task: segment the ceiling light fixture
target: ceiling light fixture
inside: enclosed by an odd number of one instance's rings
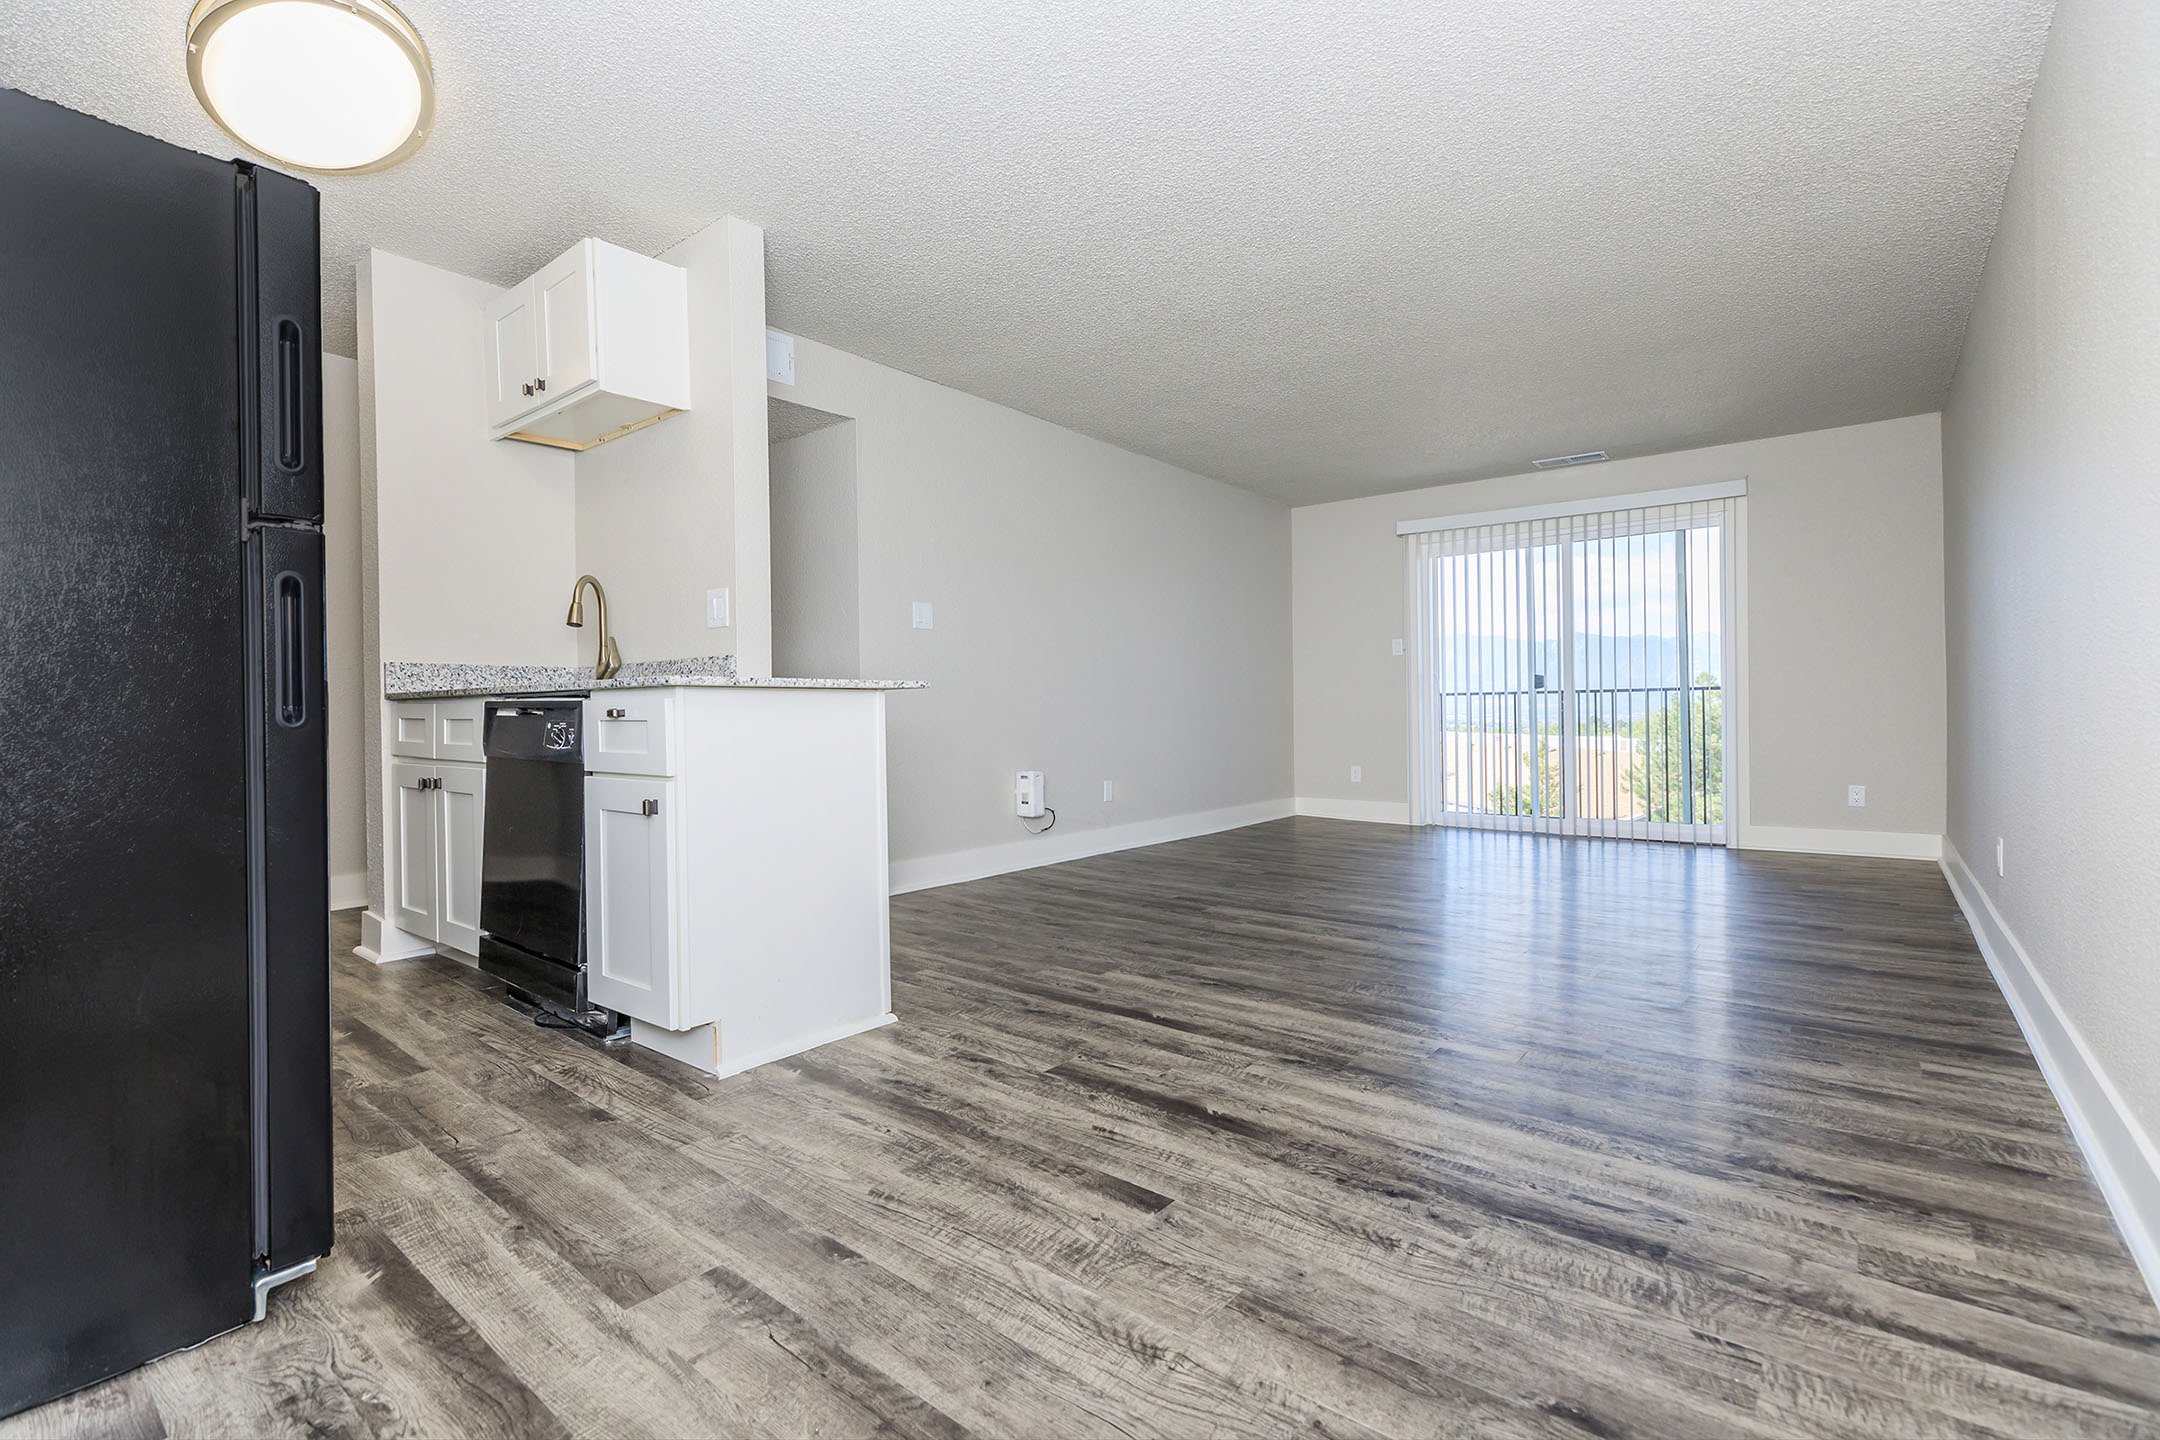
[[[417,151],[433,122],[434,88],[428,53],[416,29],[385,0],[198,0],[188,21],[186,50],[189,78],[202,107],[235,140],[285,166],[318,172],[355,173],[383,169]]]

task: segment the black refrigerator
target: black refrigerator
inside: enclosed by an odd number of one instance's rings
[[[0,1414],[9,1414],[248,1322],[270,1285],[310,1269],[332,1242],[318,221],[315,189],[271,170],[192,153],[19,93],[0,89],[0,999],[9,1021],[0,1040]]]

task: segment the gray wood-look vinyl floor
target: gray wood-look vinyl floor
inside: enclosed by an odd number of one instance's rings
[[[318,1275],[276,1294],[268,1321],[0,1425],[0,1435],[507,1435],[2153,1436],[2160,1433],[2160,1320],[1934,867],[1295,820],[903,897],[894,903],[896,1026],[717,1084],[661,1060],[538,1029],[462,967],[435,959],[374,968],[350,956],[355,920],[341,915],[335,964],[339,1246]]]

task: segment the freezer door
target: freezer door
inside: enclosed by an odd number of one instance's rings
[[[256,645],[249,664],[255,763],[250,800],[257,817],[251,861],[251,919],[256,929],[254,1099],[256,1109],[255,1250],[273,1270],[327,1253],[331,1239],[330,1041],[323,581],[323,540],[318,531],[261,526],[248,539],[249,590],[257,599]]]
[[[255,517],[320,522],[323,510],[321,409],[318,196],[313,187],[289,176],[244,164],[236,167],[241,217],[241,243],[252,251],[252,264],[243,266],[244,303],[250,317],[243,322],[243,337],[252,340],[251,364],[255,377],[247,499]]]
[[[234,168],[20,94],[0,90],[0,527],[0,881],[0,972],[10,1024],[0,1051],[0,1414],[11,1413],[243,1323],[251,1316],[247,721],[238,444]]]

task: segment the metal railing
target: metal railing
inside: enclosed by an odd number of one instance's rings
[[[1442,734],[1495,737],[1501,745],[1480,746],[1467,765],[1448,764],[1442,790],[1448,809],[1488,815],[1554,819],[1631,818],[1696,826],[1724,818],[1723,683],[1698,681],[1692,684],[1587,686],[1465,690],[1436,687]]]

